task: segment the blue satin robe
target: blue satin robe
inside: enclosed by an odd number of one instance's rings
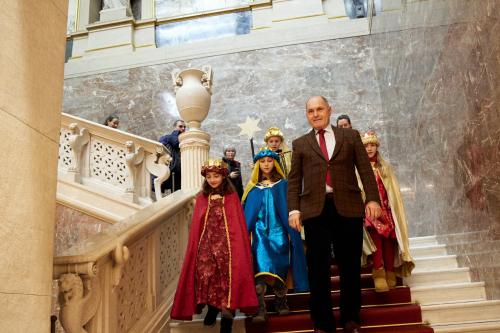
[[[254,271],[256,275],[270,275],[286,281],[288,272],[290,268],[293,275],[294,291],[299,292],[308,291],[307,267],[300,233],[290,228],[288,224],[288,213],[286,200],[287,186],[287,180],[281,180],[273,184],[266,186],[259,184],[250,191],[244,204],[244,211],[248,229],[252,237],[252,250],[254,258]]]

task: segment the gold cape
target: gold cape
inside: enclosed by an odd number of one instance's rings
[[[415,265],[411,256],[409,246],[408,231],[406,215],[398,181],[393,171],[392,166],[383,159],[378,152],[378,166],[374,166],[378,170],[387,193],[395,226],[395,231],[397,240],[398,248],[395,254],[394,263],[396,276],[404,277],[409,276]],[[364,257],[374,252],[369,250],[376,249],[367,231],[364,235],[363,254]],[[365,194],[358,174],[358,183],[359,187],[362,191],[363,201],[365,198]],[[365,257],[362,262],[367,262]]]

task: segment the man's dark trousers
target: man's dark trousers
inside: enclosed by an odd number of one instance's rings
[[[306,254],[307,258],[310,289],[310,306],[311,316],[315,324],[315,328],[331,332],[335,332],[335,323],[332,310],[331,285],[330,279],[331,275],[330,269],[331,261],[331,244],[333,243],[334,252],[339,270],[340,280],[340,299],[341,321],[342,326],[349,321],[360,322],[359,313],[361,306],[361,260],[363,236],[363,218],[349,218],[343,217],[338,214],[331,196],[327,195],[321,215],[304,221],[305,237],[307,249]]]

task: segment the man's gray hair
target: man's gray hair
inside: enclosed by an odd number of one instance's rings
[[[329,107],[329,103],[327,99],[325,99],[327,98],[321,95],[316,95],[314,96],[309,97],[305,104],[305,105],[307,109],[307,103],[313,98],[317,97],[321,98]]]
[[[226,151],[231,150],[235,151],[236,154],[236,149],[234,145],[224,145],[223,149],[223,153],[225,156]]]

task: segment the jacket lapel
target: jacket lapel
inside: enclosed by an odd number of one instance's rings
[[[316,138],[316,134],[314,129],[312,129],[306,137],[306,138],[309,143],[310,147],[322,158],[326,160],[326,159],[323,154],[319,145]]]
[[[335,157],[339,152],[344,141],[344,131],[336,127],[332,126],[335,138],[335,146],[334,151],[331,157],[331,160],[335,158]]]

